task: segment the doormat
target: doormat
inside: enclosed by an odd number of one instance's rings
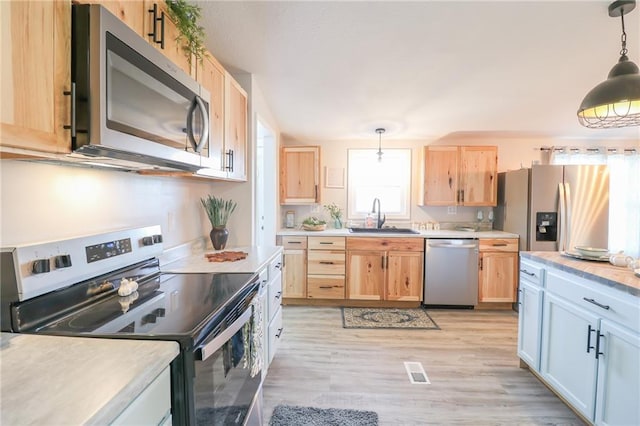
[[[343,328],[400,329],[431,329],[440,330],[438,326],[423,308],[412,308],[408,309],[396,308],[358,308],[342,307],[343,321]]]
[[[269,426],[370,426],[378,426],[378,416],[376,412],[347,409],[336,409],[334,408],[324,409],[312,407],[307,407],[279,405],[274,408],[271,418],[269,422]]]

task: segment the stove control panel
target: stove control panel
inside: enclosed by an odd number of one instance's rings
[[[161,229],[159,225],[146,227],[129,229],[57,241],[4,248],[2,250],[11,252],[16,276],[16,292],[21,301],[52,291],[149,259],[157,257],[163,252]],[[152,241],[145,245],[144,241]]]

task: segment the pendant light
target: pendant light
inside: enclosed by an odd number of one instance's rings
[[[385,128],[378,128],[374,131],[379,134],[379,148],[377,154],[378,158],[378,162],[381,162],[383,153],[381,150],[381,137],[384,132],[385,132]]]
[[[584,126],[591,128],[613,128],[635,126],[640,126],[640,76],[638,66],[627,58],[626,37],[624,22],[624,15],[632,11],[635,7],[636,0],[616,0],[608,6],[609,17],[621,17],[622,27],[621,43],[622,47],[618,63],[609,72],[607,80],[599,84],[586,95],[580,106],[577,114],[580,123]]]

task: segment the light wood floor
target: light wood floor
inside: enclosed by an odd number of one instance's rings
[[[284,331],[281,343],[264,383],[265,425],[269,421],[273,408],[279,404],[371,410],[378,413],[380,425],[441,425],[456,424],[479,425],[584,425],[581,420],[527,370],[520,368],[516,352],[517,336],[517,313],[509,311],[429,310],[430,315],[442,330],[343,329],[340,308],[283,306]],[[421,361],[430,380],[431,385],[411,385],[404,367],[403,361]]]

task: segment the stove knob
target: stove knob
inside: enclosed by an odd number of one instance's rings
[[[142,238],[142,245],[145,246],[150,246],[154,244],[153,237],[149,236]]]
[[[32,266],[32,270],[33,274],[37,274],[46,273],[50,272],[50,263],[49,259],[36,259],[35,261],[34,259]]]
[[[72,267],[71,256],[67,254],[65,255],[59,255],[54,258],[55,267],[59,269],[62,268]]]
[[[163,242],[163,238],[161,234],[155,234],[157,235],[153,235],[153,242],[156,243],[161,243]]]

